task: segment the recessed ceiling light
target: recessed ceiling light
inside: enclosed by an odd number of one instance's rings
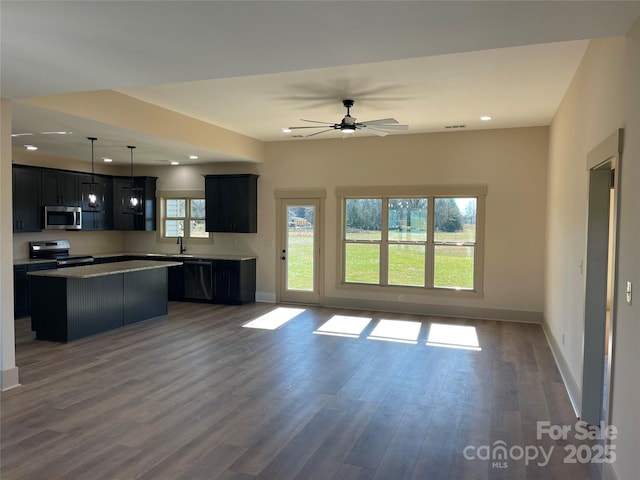
[[[285,133],[291,133],[291,129],[287,127],[283,128],[282,127],[282,132]]]
[[[178,165],[181,163],[177,161],[170,161],[170,164],[173,165]]]
[[[199,158],[198,155],[189,155],[188,158],[192,160],[198,159]]]
[[[50,131],[46,132],[41,132],[41,134],[48,135],[63,135],[70,134],[73,132],[61,131]]]
[[[14,137],[29,136],[33,135],[33,133],[32,133],[15,133],[10,136]]]
[[[107,163],[111,163],[113,160],[111,158],[103,157],[103,161]]]
[[[481,117],[480,115],[480,120],[483,121],[488,121],[492,120],[492,117],[488,115],[482,115]]]
[[[33,145],[24,145],[27,150],[33,151],[38,150],[38,147]]]

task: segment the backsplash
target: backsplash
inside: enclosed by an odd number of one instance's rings
[[[64,239],[70,241],[70,254],[75,255],[92,255],[106,253],[115,253],[124,251],[124,236],[125,232],[119,231],[100,231],[96,232],[86,231],[71,232],[67,231],[42,231],[44,232],[26,233],[13,233],[13,255],[14,259],[24,259],[29,257],[29,241],[40,241]]]

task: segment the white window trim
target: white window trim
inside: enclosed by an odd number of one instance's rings
[[[157,230],[157,243],[171,244],[176,243],[176,237],[165,237],[165,200],[168,199],[205,199],[205,190],[169,190],[167,191],[160,191],[156,192],[157,210],[159,213],[159,227]],[[213,243],[213,235],[208,231],[208,238],[185,237],[183,242],[191,244],[199,244],[204,245]],[[187,222],[189,217],[185,217]]]
[[[398,294],[424,294],[436,296],[449,296],[461,298],[483,298],[485,220],[486,198],[488,190],[487,186],[481,185],[435,185],[433,186],[377,186],[336,187],[337,223],[336,288],[350,291],[371,292],[392,292]],[[477,198],[476,212],[476,240],[474,252],[474,290],[461,290],[452,288],[425,286],[412,286],[384,285],[353,283],[345,281],[345,254],[344,207],[346,198],[384,198],[387,197],[397,198],[416,197],[472,197]],[[425,253],[428,258],[433,258],[436,243],[433,238],[428,238],[427,249],[432,251]],[[427,274],[433,278],[433,262],[427,262]],[[381,251],[381,263],[386,254]],[[432,214],[427,222],[433,222]]]

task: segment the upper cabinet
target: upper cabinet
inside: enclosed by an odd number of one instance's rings
[[[131,177],[113,177],[109,175],[93,175],[97,187],[96,192],[104,200],[98,208],[91,208],[83,194],[92,180],[92,174],[29,166],[13,165],[13,231],[18,233],[23,232],[38,232],[42,230],[43,206],[82,206],[82,230],[127,230],[150,231],[156,230],[156,177],[134,177],[134,186],[143,189],[142,214],[123,213],[122,203],[123,187],[131,186]]]
[[[78,174],[70,173],[54,170],[42,170],[42,180],[41,201],[43,205],[80,206],[80,200]]]
[[[41,190],[41,173],[40,169],[18,166],[13,166],[12,172],[13,190],[13,232],[19,233],[24,232],[38,232],[42,230],[42,212],[40,196]]]
[[[82,213],[82,230],[111,230],[113,222],[112,218],[113,190],[113,186],[111,177],[102,175],[81,174],[78,176]],[[90,206],[88,198],[88,194],[91,189],[97,194],[98,201],[95,207]],[[95,184],[94,188],[91,184]]]
[[[142,204],[142,214],[136,214],[128,213],[124,206],[127,200],[125,187],[126,188],[131,186],[131,177],[113,177],[113,230],[121,230],[156,231],[156,200],[155,198],[157,177],[134,177],[134,187],[141,188],[143,193]]]
[[[250,174],[235,174],[233,175],[205,175],[206,228],[207,232],[257,233],[257,183],[258,175]]]

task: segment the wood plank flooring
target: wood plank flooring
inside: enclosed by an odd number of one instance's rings
[[[16,355],[23,386],[1,394],[1,479],[30,479],[98,480],[102,479],[279,480],[573,479],[599,478],[599,471],[590,465],[564,463],[566,445],[580,441],[536,437],[536,422],[547,420],[553,425],[575,425],[575,418],[540,325],[431,317],[309,307],[277,330],[242,328],[243,324],[284,305],[252,304],[237,307],[187,303],[170,303],[168,315],[68,344],[35,341],[28,318],[16,321]],[[491,447],[500,440],[510,447],[555,447],[547,466],[510,457],[500,468],[490,459],[469,458],[469,447]],[[425,345],[432,323],[475,327],[481,351]],[[367,339],[381,319],[419,322],[419,335],[414,344]],[[335,314],[371,318],[365,330],[351,337],[313,334]]]

